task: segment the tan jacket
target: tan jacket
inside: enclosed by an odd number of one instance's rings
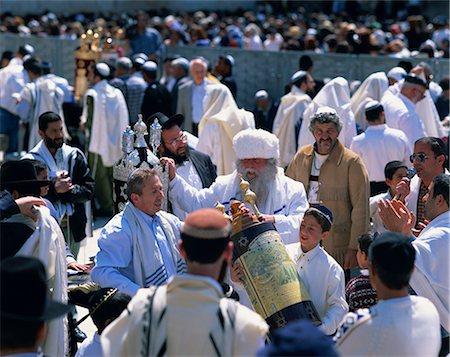
[[[357,250],[358,246],[357,240],[360,235],[369,232],[369,202],[370,190],[367,170],[359,156],[346,148],[338,141],[327,159],[321,167],[319,179],[319,199],[321,203],[332,211],[334,220],[330,235],[322,243],[327,252],[331,255],[343,266],[345,253],[349,249]],[[304,184],[307,191],[309,186],[309,179],[314,157],[314,150],[313,145],[306,145],[299,150],[286,171],[286,175]]]

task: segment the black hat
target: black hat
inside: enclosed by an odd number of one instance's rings
[[[404,81],[405,83],[409,83],[419,85],[425,88],[426,90],[427,86],[427,85],[425,81],[421,78],[413,74],[409,74],[405,77]]]
[[[36,186],[40,187],[49,185],[53,181],[47,180],[38,180],[37,177],[36,171],[33,164],[28,161],[6,161],[0,168],[0,189],[9,189],[14,188],[20,186]]]
[[[15,256],[3,260],[0,265],[0,313],[1,317],[17,320],[32,321],[44,321],[53,319],[66,314],[70,310],[70,306],[54,301],[48,299],[47,277],[45,268],[41,261],[33,257]]]
[[[310,321],[305,319],[292,322],[286,325],[286,327],[276,330],[273,335],[271,343],[257,353],[257,356],[339,356],[331,337],[327,336],[322,332]]]
[[[376,266],[377,266],[389,273],[396,274],[408,274],[413,270],[415,258],[415,250],[411,243],[409,238],[402,235],[403,234],[392,232],[386,232],[375,238],[369,249],[369,260],[374,262]]]
[[[175,125],[179,126],[180,128],[182,125],[184,120],[184,116],[181,114],[176,114],[170,117],[171,118],[167,117],[164,113],[158,112],[149,117],[147,121],[149,124],[153,123],[154,119],[158,119],[159,122],[162,127],[162,129],[169,129]]]

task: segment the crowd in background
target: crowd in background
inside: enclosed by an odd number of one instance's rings
[[[159,11],[149,11],[151,25],[161,38],[161,46],[233,47],[254,50],[283,51],[288,50],[313,51],[317,53],[341,53],[386,55],[398,58],[417,57],[431,58],[436,57],[448,58],[449,38],[450,33],[448,19],[445,15],[429,18],[422,13],[422,2],[406,1],[394,1],[389,5],[379,0],[372,9],[358,1],[339,1],[317,2],[318,11],[306,9],[293,2],[262,1],[257,3],[256,11],[221,11],[173,12],[163,9]],[[100,28],[117,39],[132,39],[136,31],[136,14],[118,13],[82,13],[58,16],[48,11],[42,14],[29,14],[21,16],[6,12],[1,15],[0,31],[24,35],[55,36],[72,39],[79,38],[88,28]]]

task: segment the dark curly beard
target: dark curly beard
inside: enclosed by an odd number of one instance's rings
[[[190,154],[190,149],[188,145],[186,145],[185,154],[186,155],[179,155],[173,152],[169,149],[167,147],[163,141],[162,143],[161,143],[164,149],[164,153],[162,153],[162,156],[165,156],[173,159],[174,160],[176,165],[180,165],[189,160]]]

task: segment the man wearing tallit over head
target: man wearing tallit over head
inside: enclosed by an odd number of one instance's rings
[[[214,84],[206,87],[206,93],[203,104],[205,113],[199,124],[199,140],[196,149],[210,156],[211,159],[217,169],[217,175],[226,175],[232,173],[235,168],[236,157],[233,148],[233,139],[236,134],[245,129],[255,129],[255,123],[253,113],[243,109],[239,109],[236,104],[229,89],[222,84]]]
[[[384,72],[377,72],[373,73],[366,78],[358,89],[351,98],[350,102],[350,106],[353,113],[355,117],[355,121],[361,130],[365,131],[368,125],[366,121],[365,111],[365,107],[369,102],[376,101],[380,102],[384,93],[388,88],[388,78]]]
[[[420,78],[428,85],[422,99],[415,103],[415,111],[421,120],[422,122],[427,136],[442,138],[446,136],[445,131],[441,123],[438,112],[432,98],[429,88],[430,83],[432,78],[431,69],[426,63],[421,62],[409,72],[416,75]],[[396,95],[401,91],[405,79],[402,79],[390,87],[389,90]]]
[[[120,90],[111,86],[107,81],[110,74],[110,69],[106,63],[98,63],[94,66],[92,77],[93,87],[86,92],[84,100],[84,106],[81,121],[89,132],[88,162],[96,182],[96,191],[95,193],[97,214],[110,216],[113,212],[112,185],[113,181],[112,166],[122,157],[121,142],[122,134],[129,122],[129,115],[124,96]]]
[[[356,129],[355,118],[350,106],[350,93],[348,81],[342,77],[336,77],[328,82],[318,93],[303,114],[303,121],[300,130],[298,142],[298,148],[307,145],[312,144],[316,141],[309,129],[311,119],[320,107],[329,107],[335,110],[340,120],[342,127],[339,136],[339,140],[345,147],[349,147],[354,136],[356,136]]]
[[[278,138],[280,142],[280,167],[286,167],[294,156],[297,150],[297,140],[298,130],[301,124],[303,115],[305,110],[311,102],[311,98],[305,93],[314,89],[315,83],[311,75],[304,71],[297,71],[291,78],[292,87],[290,92],[282,97],[280,105],[277,111],[273,126],[273,132]]]

